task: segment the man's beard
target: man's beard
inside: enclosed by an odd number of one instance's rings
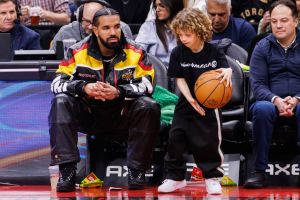
[[[121,44],[120,43],[120,39],[116,36],[112,36],[108,38],[107,38],[106,42],[100,35],[99,38],[100,42],[104,45],[103,46],[109,49],[115,50],[116,49],[120,48]],[[118,42],[109,43],[108,41],[110,41],[108,40],[112,38],[114,38],[118,39]]]

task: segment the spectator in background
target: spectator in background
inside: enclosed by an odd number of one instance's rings
[[[257,30],[257,34],[259,35],[263,33],[269,32],[270,30],[270,13],[268,9],[264,14],[263,17],[259,22]]]
[[[20,0],[22,14],[21,21],[25,23],[26,25],[30,25],[30,21],[29,10],[31,7],[35,7],[39,6],[41,9],[39,14],[40,18],[40,25],[50,25],[54,24],[57,25],[61,25],[68,24],[70,21],[71,12],[70,12],[68,0]]]
[[[76,5],[79,5],[77,1],[71,0],[69,0],[68,3],[69,3],[69,7],[71,15],[70,19],[71,21],[71,22],[76,20],[75,13],[76,9],[77,11],[78,6]]]
[[[92,33],[92,20],[94,15],[97,10],[99,10],[104,7],[111,7],[109,3],[108,3],[104,0],[85,0],[87,1],[82,1],[80,6],[77,12],[77,21],[75,21],[69,24],[62,27],[55,36],[52,43],[53,44],[51,48],[52,49],[56,50],[56,45],[57,41],[62,41],[65,39],[73,39],[77,42],[81,41],[83,39]],[[133,37],[129,26],[123,22],[121,22],[121,28],[126,38],[131,39],[133,39]]]
[[[263,17],[259,23],[258,30],[257,34],[261,34],[266,33],[271,31],[270,28],[270,12],[268,11],[266,11]],[[300,10],[300,0],[292,0],[296,5],[298,13],[298,29],[300,26],[299,20],[300,18],[299,12]]]
[[[177,45],[177,40],[175,36],[171,30],[169,26],[171,22],[178,12],[184,8],[182,0],[155,0],[153,1],[156,17],[154,20],[148,20],[144,23],[143,23],[135,40],[137,43],[141,44],[146,51],[160,59],[167,67],[169,64],[169,60],[172,49]]]
[[[121,20],[128,24],[140,24],[144,23],[147,17],[147,15],[150,9],[150,7],[152,0],[107,0],[107,2],[111,4],[112,8],[113,8],[119,12],[121,16]]]
[[[297,9],[298,13],[298,18],[299,20],[300,10],[300,0],[293,0],[296,4]]]
[[[298,128],[298,138],[300,141],[300,105],[299,107],[300,98],[300,34],[297,28],[298,22],[298,15],[296,5],[290,0],[280,0],[273,3],[270,10],[271,18],[271,25],[272,33],[260,41],[256,46],[253,52],[250,63],[250,78],[251,86],[256,102],[250,108],[253,123],[252,130],[252,134],[254,141],[254,153],[255,157],[254,170],[253,174],[246,180],[244,187],[253,189],[265,187],[267,183],[266,170],[268,167],[269,148],[271,143],[274,125],[278,123],[295,123]]]
[[[232,10],[232,14],[233,16],[238,18],[242,18],[249,22],[255,29],[257,31],[258,26],[259,22],[262,18],[266,10],[267,11],[269,7],[269,6],[273,0],[231,0]]]
[[[201,10],[202,12],[206,13],[206,4],[205,0],[183,0],[184,7],[187,8],[197,8]]]
[[[256,35],[256,33],[253,27],[250,23],[243,19],[237,18],[230,16],[231,12],[231,0],[206,0],[207,11],[208,15],[212,22],[213,30],[213,35],[212,40],[218,40],[224,38],[229,38],[236,44],[240,46],[246,50],[250,44],[252,40]]]
[[[206,4],[205,0],[182,0],[183,2],[184,9],[185,8],[197,8],[201,10],[202,12],[206,13]],[[151,7],[151,8],[148,14],[147,19],[147,20],[154,19],[155,19],[155,9],[153,9],[153,1],[150,7]]]
[[[77,2],[76,2],[73,0],[68,0],[69,8],[71,13],[74,13],[77,9],[77,4],[78,6]]]
[[[12,50],[11,55],[13,55],[14,50],[18,50],[22,49],[27,50],[41,49],[39,41],[40,37],[39,34],[24,26],[19,23],[18,19],[21,13],[17,3],[16,4],[16,0],[0,0],[0,31],[1,33],[5,33],[7,32],[11,33]]]

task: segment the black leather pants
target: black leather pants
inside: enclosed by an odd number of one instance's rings
[[[121,116],[121,111],[108,116],[98,115],[92,111],[93,109],[84,99],[76,98],[66,94],[59,94],[54,97],[49,116],[49,127],[51,150],[51,165],[55,165],[72,162],[79,162],[80,158],[77,146],[78,138],[78,132],[89,134],[100,134],[104,137],[113,132],[128,132],[127,167],[143,170],[147,170],[150,166],[155,140],[160,128],[160,107],[155,101],[148,97],[141,97],[128,104],[125,111]],[[107,112],[108,108],[102,112]]]

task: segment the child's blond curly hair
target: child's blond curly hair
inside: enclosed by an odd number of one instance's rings
[[[171,28],[178,39],[179,39],[178,35],[178,31],[180,30],[185,31],[189,31],[194,33],[202,40],[206,42],[210,41],[212,37],[212,27],[211,22],[207,15],[198,9],[194,8],[185,8],[176,15],[171,24]]]

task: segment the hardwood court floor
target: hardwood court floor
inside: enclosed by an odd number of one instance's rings
[[[264,189],[250,190],[243,189],[242,187],[223,187],[223,195],[218,195],[208,196],[206,193],[205,188],[203,183],[189,183],[188,186],[173,193],[169,194],[157,194],[157,187],[148,187],[144,190],[127,190],[126,186],[119,190],[109,190],[109,188],[100,188],[78,189],[74,192],[64,193],[57,193],[51,190],[50,186],[46,185],[40,186],[0,186],[0,200],[8,200],[23,199],[27,200],[36,199],[40,200],[49,199],[54,200],[58,199],[62,200],[71,199],[81,200],[98,199],[109,199],[113,200],[134,199],[146,199],[150,200],[154,199],[165,200],[190,199],[232,200],[239,199],[268,199],[272,200],[283,199],[297,200],[300,199],[300,188],[292,187],[269,187]]]

